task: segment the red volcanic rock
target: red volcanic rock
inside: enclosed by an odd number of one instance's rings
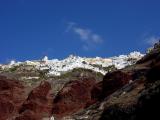
[[[9,90],[15,90],[17,88],[24,88],[24,86],[17,80],[13,80],[5,78],[7,77],[1,76],[0,77],[0,91]]]
[[[10,115],[11,114],[13,113],[14,109],[14,105],[11,103],[7,101],[1,101],[0,99],[0,119],[2,120],[6,120]]]
[[[103,86],[102,81],[98,83],[93,87],[93,88],[91,92],[91,95],[92,99],[97,101],[98,99],[99,101],[102,95],[102,90]]]
[[[25,119],[32,120],[39,120],[45,116],[49,116],[51,115],[52,107],[52,98],[49,97],[49,93],[51,89],[51,87],[50,83],[46,82],[42,82],[39,86],[32,90],[27,99],[22,106],[19,112],[20,112],[21,116],[17,117],[16,120],[27,120]],[[29,110],[29,114],[28,112]]]
[[[53,96],[49,96],[49,93],[51,89],[51,85],[47,82],[43,82],[37,87],[30,92],[28,96],[27,92],[28,88],[24,87],[20,81],[16,80],[7,79],[6,77],[0,76],[0,120],[14,119],[15,117],[15,120],[41,120],[43,116],[48,117],[51,115],[53,98],[51,97]]]
[[[0,120],[5,120],[14,116],[22,104],[25,99],[24,91],[24,87],[19,81],[15,80],[7,79],[6,77],[0,76]]]
[[[103,81],[100,82],[96,84],[93,88],[91,92],[92,96],[92,99],[97,100],[95,101],[103,99],[111,94],[122,87],[128,83],[129,83],[130,80],[132,80],[132,76],[119,70],[120,71],[116,71],[111,73],[107,73],[104,77]]]
[[[51,89],[51,87],[50,83],[46,82],[42,82],[37,88],[33,89],[33,90],[29,95],[27,100],[40,100],[42,103],[44,100],[44,103],[47,99],[47,95]]]
[[[102,89],[102,98],[106,97],[111,94],[117,90],[121,88],[125,85],[129,83],[130,80],[132,80],[132,76],[126,73],[119,70],[120,71],[114,71],[116,72],[109,73],[105,75],[102,83],[103,84]]]
[[[58,94],[55,98],[54,100],[53,107],[53,114],[57,117],[62,117],[67,115],[71,115],[71,114],[76,112],[84,108],[90,104],[93,104],[94,102],[91,97],[91,91],[93,87],[96,83],[96,80],[93,78],[85,78],[83,79],[72,81],[66,84]]]
[[[41,118],[37,115],[31,111],[27,111],[25,112],[21,115],[18,117],[14,119],[16,120],[41,120]]]
[[[21,116],[14,119],[16,120],[40,120],[38,118],[34,118],[34,116],[26,115]]]

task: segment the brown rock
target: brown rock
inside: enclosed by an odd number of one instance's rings
[[[0,101],[0,116],[1,120],[6,120],[10,115],[11,114],[13,113],[14,109],[14,105],[11,103],[7,101]]]
[[[41,120],[40,116],[37,115],[31,111],[25,111],[24,113],[15,119],[16,120]]]
[[[51,89],[51,87],[50,83],[46,82],[42,82],[37,88],[33,89],[33,90],[29,95],[27,100],[40,100],[42,103],[44,99],[45,102],[47,99],[47,95]]]
[[[15,119],[18,120],[26,120],[24,119],[39,120],[41,119],[45,116],[49,116],[51,115],[52,107],[52,98],[49,97],[49,93],[51,89],[51,87],[50,83],[46,82],[42,82],[39,86],[32,90],[27,99],[22,106],[19,112],[21,115]],[[29,115],[28,113],[29,110]],[[31,114],[32,112],[32,116]]]
[[[71,114],[76,112],[84,108],[90,104],[93,104],[94,102],[91,98],[91,91],[96,82],[97,81],[93,78],[86,78],[84,79],[83,79],[72,81],[66,84],[58,94],[54,100],[53,107],[53,114],[58,117],[62,117],[67,115],[71,115]]]
[[[102,90],[103,86],[102,81],[98,83],[93,87],[93,88],[91,92],[91,96],[93,100],[100,100],[100,99],[102,95]]]
[[[1,120],[5,120],[14,116],[15,115],[22,104],[25,98],[24,91],[24,87],[19,81],[15,80],[7,79],[6,77],[2,76],[0,76],[0,118]]]
[[[126,73],[119,70],[120,71],[116,71],[111,73],[106,74],[103,80],[102,85],[103,83],[102,90],[102,98],[106,97],[111,94],[125,85],[129,83],[130,80],[132,80],[132,76]]]
[[[160,74],[159,76],[160,72],[160,62],[159,62],[153,66],[147,73],[147,82],[151,82],[151,83],[156,81],[159,80],[160,80]]]

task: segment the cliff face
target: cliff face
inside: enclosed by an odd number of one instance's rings
[[[9,120],[13,119],[18,120],[38,120],[45,116],[46,114],[47,116],[51,115],[53,97],[49,97],[48,95],[51,88],[49,83],[48,82],[44,82],[42,83],[37,87],[30,91],[29,88],[25,87],[20,81],[8,79],[4,77],[1,76],[0,79],[0,119],[3,120]]]
[[[94,99],[91,98],[91,90],[92,90],[94,85],[96,84],[96,80],[93,78],[84,78],[82,79],[73,81],[68,83],[62,88],[55,98],[53,102],[53,111],[54,115],[60,117],[60,118],[64,116],[71,115],[76,112],[87,107],[92,104],[95,103]]]
[[[8,118],[12,118],[13,116],[17,114],[18,110],[21,106],[23,103],[23,102],[27,96],[25,93],[25,88],[19,81],[15,80],[7,79],[6,77],[0,76],[0,116],[1,120],[7,120]]]
[[[96,85],[100,88],[98,92],[101,95],[97,96],[100,100],[100,101],[79,113],[73,115],[72,118],[79,120],[132,120],[141,120],[146,118],[149,119],[158,119],[160,118],[159,113],[160,115],[160,102],[159,104],[160,96],[160,43],[156,44],[153,50],[143,58],[134,65],[123,69],[121,70],[106,74],[102,82]]]
[[[19,116],[15,119],[17,120],[21,120],[28,119],[28,120],[32,119],[39,120],[46,116],[46,117],[51,116],[52,106],[52,99],[53,99],[49,93],[51,89],[51,85],[47,82],[42,82],[39,86],[35,88],[29,93],[28,97],[23,103],[20,109],[19,110]]]
[[[84,71],[79,71],[82,75],[74,75],[73,77],[63,76],[63,79],[60,80],[58,77],[54,78],[44,78],[41,80],[31,85],[24,81],[17,79],[17,80],[12,78],[12,74],[2,74],[7,77],[0,76],[0,120],[55,120],[53,119],[60,120],[137,120],[146,118],[153,119],[159,119],[160,109],[159,111],[160,105],[159,101],[160,95],[160,45],[156,44],[153,50],[139,61],[135,64],[127,67],[123,69],[117,70],[110,72],[103,77],[103,80],[97,79],[96,73],[92,72],[84,77]]]

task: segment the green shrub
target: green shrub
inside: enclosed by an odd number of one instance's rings
[[[104,70],[108,72],[114,71],[118,69],[114,66],[116,65],[111,65],[107,67],[103,67]]]
[[[43,79],[47,77],[48,76],[46,76],[49,71],[50,70],[40,70],[38,71],[39,73],[39,77]]]
[[[15,72],[18,68],[20,66],[14,66],[10,68],[9,71],[11,72]]]

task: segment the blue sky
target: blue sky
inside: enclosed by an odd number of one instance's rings
[[[61,59],[66,57],[71,54],[75,54],[75,55],[92,57],[97,56],[106,57],[113,56],[121,54],[126,54],[134,50],[139,51],[144,53],[147,47],[151,46],[160,36],[160,30],[159,32],[160,24],[160,0],[0,0],[0,63],[8,62],[13,59],[20,61],[36,59],[42,58],[44,55],[48,55],[50,59],[51,58],[57,58]]]

